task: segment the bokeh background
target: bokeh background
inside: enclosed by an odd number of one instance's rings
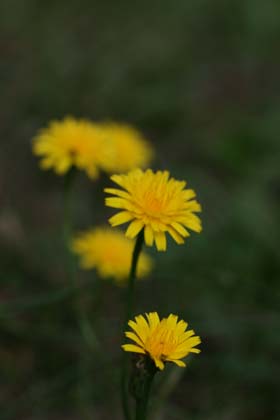
[[[280,176],[279,168],[280,74],[279,44],[280,34],[280,1],[241,0],[227,1],[220,0],[102,1],[92,0],[70,1],[2,0],[0,6],[0,80],[1,102],[0,125],[0,282],[0,420],[39,420],[122,419],[119,401],[119,370],[123,291],[109,281],[97,282],[95,272],[77,274],[82,289],[77,291],[68,286],[61,236],[63,180],[52,173],[39,171],[37,159],[31,154],[31,140],[35,133],[50,120],[70,115],[98,120],[118,120],[137,125],[157,150],[153,168],[169,169],[176,178],[189,180],[203,206],[203,231],[201,235],[193,234],[184,246],[179,247],[170,242],[167,253],[152,252],[156,266],[149,279],[137,284],[138,303],[135,312],[157,310],[163,315],[173,312],[188,320],[203,340],[201,355],[192,358],[187,369],[167,369],[162,384],[156,383],[159,393],[153,404],[153,418],[157,420],[279,420],[280,354],[279,210]],[[102,188],[109,183],[105,175],[95,184],[81,174],[76,181],[74,209],[75,229],[81,229],[105,222],[113,211],[104,208]],[[86,307],[96,335],[88,346],[81,338],[72,303],[77,299]]]

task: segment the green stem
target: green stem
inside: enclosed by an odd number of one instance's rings
[[[131,416],[129,404],[128,399],[128,388],[127,390],[128,385],[127,381],[128,373],[128,369],[127,360],[125,356],[125,354],[122,355],[121,368],[121,397],[122,407],[124,415],[125,420],[131,420]]]
[[[144,384],[143,395],[139,398],[136,399],[136,413],[135,420],[146,420],[147,418],[147,410],[148,406],[149,398],[152,382],[153,382],[154,374],[152,374],[147,376]]]
[[[126,305],[126,311],[125,328],[127,323],[130,318],[131,318],[134,300],[134,293],[136,276],[137,266],[138,261],[142,248],[144,240],[144,230],[142,230],[138,235],[136,241],[133,252],[132,259],[131,267],[128,281]]]
[[[65,175],[64,183],[63,210],[63,237],[66,254],[67,262],[68,275],[71,280],[71,284],[73,285],[75,280],[74,277],[73,261],[72,257],[69,253],[69,248],[72,235],[73,227],[72,215],[73,189],[73,183],[75,178],[76,172],[73,168],[69,173]]]
[[[138,260],[140,255],[144,240],[144,231],[142,230],[138,235],[136,241],[133,252],[132,259],[126,294],[126,305],[125,320],[123,330],[125,330],[127,323],[130,318],[132,314],[134,299],[134,295],[135,283],[137,267]],[[121,393],[122,405],[124,416],[126,420],[131,420],[131,416],[128,399],[128,383],[127,379],[128,375],[128,371],[127,358],[124,352],[122,357],[121,380]]]

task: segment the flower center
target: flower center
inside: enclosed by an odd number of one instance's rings
[[[146,347],[148,351],[152,356],[157,357],[164,360],[173,352],[177,345],[177,342],[175,337],[173,331],[168,330],[164,329],[160,329],[157,331],[155,331],[153,335],[147,340]]]
[[[104,254],[104,260],[109,263],[113,263],[119,262],[123,260],[122,255],[118,252],[113,248],[109,249],[108,248]]]
[[[143,203],[144,205],[143,206],[145,210],[145,214],[146,213],[151,216],[155,216],[159,214],[162,211],[163,207],[163,201],[161,197],[154,195],[156,194],[147,193],[146,197],[144,197]]]
[[[77,155],[78,152],[76,148],[71,148],[69,151],[69,153],[70,157],[74,159]]]

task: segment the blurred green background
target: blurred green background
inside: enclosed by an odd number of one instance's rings
[[[0,77],[1,106],[0,121],[0,282],[0,420],[40,420],[121,419],[119,396],[119,370],[123,291],[108,281],[98,282],[95,273],[77,273],[82,290],[68,288],[65,255],[61,244],[62,199],[63,181],[50,172],[41,172],[30,148],[31,140],[35,133],[50,120],[70,115],[98,120],[111,119],[135,124],[153,144],[157,154],[153,168],[168,168],[176,178],[187,179],[203,206],[202,216],[204,229],[201,235],[193,234],[184,246],[178,247],[170,241],[167,253],[153,253],[155,268],[150,278],[137,286],[138,303],[135,312],[158,310],[162,316],[172,312],[186,319],[203,339],[201,355],[191,358],[187,370],[167,369],[162,377],[165,383],[154,386],[167,397],[164,404],[158,398],[154,401],[153,418],[157,420],[279,420],[280,358],[280,272],[279,251],[280,143],[279,139],[280,93],[280,2],[253,0],[208,0],[112,1],[103,2],[94,0],[67,1],[2,0],[0,4]],[[103,207],[103,187],[109,183],[106,176],[94,184],[81,174],[75,184],[75,227],[79,229],[105,222],[112,211]],[[89,344],[82,341],[73,308],[74,299],[86,309],[99,342],[93,336]]]

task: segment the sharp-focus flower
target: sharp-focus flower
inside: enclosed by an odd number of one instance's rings
[[[48,169],[52,168],[57,174],[62,175],[66,173],[71,167],[75,167],[86,172],[89,177],[93,179],[97,177],[99,167],[106,165],[107,151],[103,140],[98,125],[86,120],[79,120],[69,117],[61,121],[52,121],[47,128],[43,128],[33,140],[33,150],[34,154],[42,157],[41,164],[41,169]]]
[[[151,146],[143,137],[141,133],[133,127],[129,125],[111,122],[113,123],[104,123],[100,124],[101,131],[102,135],[106,141],[109,149],[110,149],[110,159],[107,160],[105,169],[111,173],[124,173],[138,167],[141,168],[147,167],[152,159],[153,153]]]
[[[156,247],[160,251],[166,250],[166,233],[167,231],[178,244],[184,243],[184,238],[190,235],[187,228],[199,233],[202,229],[200,220],[198,216],[193,213],[201,211],[201,206],[195,199],[196,193],[191,189],[185,189],[186,181],[179,181],[171,178],[168,171],[160,171],[154,172],[149,169],[144,172],[138,168],[125,175],[114,175],[110,178],[123,189],[106,188],[104,191],[115,196],[106,198],[106,205],[113,208],[124,209],[109,220],[112,226],[116,226],[130,221],[129,227],[126,232],[126,236],[130,238],[135,238],[144,227],[144,233],[145,241],[148,246],[152,246],[155,240]]]
[[[97,228],[91,229],[76,236],[72,243],[72,250],[81,257],[80,263],[82,268],[87,269],[95,268],[100,276],[103,278],[114,278],[118,284],[124,284],[127,280],[130,268],[132,254],[135,242],[124,237],[123,233],[107,227],[103,228]],[[152,265],[151,260],[147,254],[143,253],[140,256],[138,263],[137,276],[140,278],[146,275],[150,272]]]
[[[171,314],[166,318],[160,320],[157,312],[146,313],[146,318],[142,315],[136,316],[134,321],[130,320],[128,324],[133,331],[125,332],[126,337],[132,340],[135,344],[125,344],[121,346],[125,351],[149,355],[159,369],[163,371],[166,362],[172,362],[181,367],[186,367],[186,364],[181,360],[190,353],[200,353],[199,349],[195,348],[201,341],[200,337],[196,336],[193,330],[186,331],[188,324],[182,320],[178,321],[178,316]]]

